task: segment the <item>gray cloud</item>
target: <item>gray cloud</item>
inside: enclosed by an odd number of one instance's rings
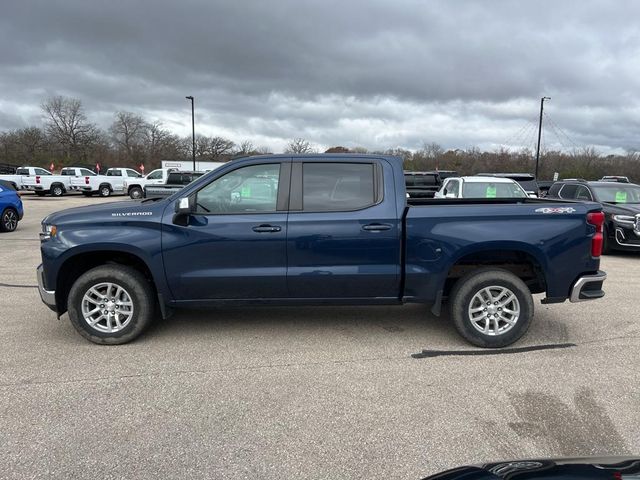
[[[498,147],[536,117],[540,95],[549,95],[548,116],[579,145],[596,144],[606,149],[640,148],[637,132],[640,125],[640,28],[636,27],[640,9],[638,2],[574,1],[511,2],[433,1],[280,1],[276,2],[200,1],[27,1],[4,4],[0,25],[0,130],[39,121],[38,104],[49,94],[62,94],[82,98],[92,119],[105,127],[116,109],[135,111],[162,121],[181,134],[190,131],[185,94],[196,95],[199,130],[281,148],[289,137],[302,136],[322,146],[340,144],[383,148],[399,146],[418,148],[423,141],[436,141],[448,147]],[[546,138],[550,146],[563,146],[550,129]]]

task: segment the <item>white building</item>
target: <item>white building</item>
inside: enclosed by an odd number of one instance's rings
[[[162,160],[162,168],[174,168],[180,171],[193,171],[193,160],[184,161],[168,160]],[[197,161],[196,159],[196,171],[211,171],[225,164],[223,162]]]

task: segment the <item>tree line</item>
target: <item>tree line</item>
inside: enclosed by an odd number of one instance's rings
[[[0,133],[0,164],[44,166],[48,168],[52,163],[56,169],[73,164],[92,166],[98,163],[102,166],[125,166],[137,168],[143,163],[147,171],[160,166],[162,160],[189,160],[192,154],[192,136],[181,137],[171,132],[159,121],[150,121],[137,114],[125,111],[116,112],[110,126],[105,131],[89,120],[81,101],[74,98],[56,96],[46,99],[41,106],[44,120],[42,126],[31,126]],[[534,153],[529,149],[510,150],[504,148],[489,152],[477,148],[444,150],[438,143],[426,143],[416,151],[400,148],[369,152],[365,147],[349,148],[338,146],[328,149],[324,153],[365,153],[392,154],[402,157],[406,170],[454,170],[463,175],[487,172],[533,172],[535,168]],[[539,165],[539,179],[551,179],[555,171],[563,178],[599,178],[604,175],[624,175],[640,180],[640,152],[633,151],[623,155],[601,155],[591,146],[569,152],[546,150],[542,152]],[[257,147],[249,140],[237,143],[220,136],[196,135],[195,155],[198,161],[226,161],[242,156],[271,153],[267,147]],[[313,153],[319,151],[304,138],[294,138],[288,144],[284,153]]]

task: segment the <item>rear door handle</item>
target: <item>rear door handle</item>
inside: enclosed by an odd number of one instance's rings
[[[372,224],[365,225],[361,228],[366,231],[383,231],[390,230],[393,226],[389,224],[382,224],[374,223]]]
[[[266,224],[262,224],[262,225],[252,227],[253,232],[261,233],[280,232],[282,227],[278,226],[270,225]]]

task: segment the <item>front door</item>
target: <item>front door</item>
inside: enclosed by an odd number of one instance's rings
[[[286,247],[287,221],[286,204],[289,186],[290,162],[279,160],[271,164],[245,165],[221,174],[195,193],[196,212],[190,216],[187,226],[173,224],[173,204],[165,212],[162,237],[163,241],[163,255],[167,280],[175,300],[270,299],[286,297]]]

